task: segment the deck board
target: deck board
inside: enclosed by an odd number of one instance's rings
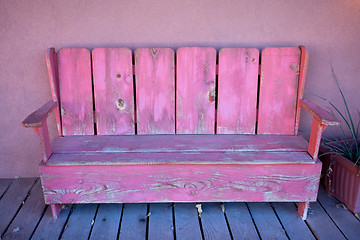
[[[71,214],[68,221],[67,225],[65,228],[62,236],[61,239],[75,239],[77,240],[88,239],[95,214],[97,206],[97,204],[76,204],[74,210]]]
[[[310,213],[307,220],[308,224],[310,224],[311,228],[312,228],[313,232],[318,239],[338,239],[336,240],[346,239],[338,229],[332,220],[331,220],[323,209],[318,202],[315,202],[310,204]]]
[[[286,233],[285,232],[277,218],[271,207],[269,203],[248,203],[249,208],[258,230],[260,235],[262,239],[287,239]]]
[[[37,228],[32,238],[33,239],[55,240],[59,239],[61,233],[70,213],[71,207],[71,205],[67,205],[69,206],[64,207],[57,219],[53,219],[52,216],[51,209],[52,208],[48,207]]]
[[[202,206],[201,220],[205,239],[220,239],[224,240],[231,239],[231,236],[228,230],[228,229],[225,218],[224,213],[222,212],[220,203],[203,203]]]
[[[318,200],[323,207],[325,207],[326,211],[328,214],[336,224],[340,227],[342,231],[345,235],[347,239],[359,239],[360,237],[360,224],[358,219],[350,212],[349,211],[342,208],[337,207],[337,204],[341,204],[341,202],[335,198],[331,196],[327,196],[327,194],[324,189],[320,189],[318,196]]]
[[[201,230],[199,224],[198,216],[196,206],[195,208],[195,203],[175,203],[174,205],[175,225],[176,239],[179,240],[185,240],[189,239],[200,240],[202,239]]]
[[[287,233],[290,238],[295,240],[298,239],[300,240],[305,239],[315,239],[311,232],[304,221],[300,218],[299,217],[296,206],[292,203],[288,202],[290,203],[273,203],[274,208],[282,224],[286,230]]]
[[[149,223],[148,238],[149,240],[153,240],[164,239],[162,240],[170,239],[174,239],[174,232],[172,212],[172,208],[171,203],[152,203],[154,204],[150,204],[150,208]]]
[[[37,224],[37,223],[41,217],[43,211],[45,206],[40,183],[40,180],[37,181],[30,191],[28,199],[26,201],[3,236],[3,239],[28,239],[31,235]]]
[[[247,208],[245,203],[225,203],[225,210],[226,214],[230,227],[232,235],[234,239],[259,239],[259,237],[256,231],[256,229],[253,223],[249,212]]]
[[[98,240],[102,239],[106,240],[107,239],[116,239],[117,237],[122,212],[122,208],[123,204],[101,204],[99,207],[95,222],[94,223],[93,229],[91,233],[90,239]]]
[[[1,179],[0,184],[0,201],[2,197],[5,192],[8,188],[12,182],[12,180],[10,179]]]
[[[146,234],[147,210],[147,204],[125,204],[124,207],[123,212],[123,216],[121,225],[119,238],[120,240],[131,239],[145,239]]]
[[[7,227],[17,212],[18,208],[19,208],[26,197],[33,184],[35,183],[36,179],[32,178],[26,178],[22,179],[15,179],[13,183],[10,186],[6,193],[3,197],[0,202],[1,217],[0,218],[0,236],[2,236]]]
[[[311,203],[308,220],[302,221],[298,215],[294,203],[273,203],[273,210],[269,203],[248,203],[248,209],[245,203],[224,203],[226,218],[219,203],[202,203],[202,211],[200,221],[194,203],[175,203],[173,210],[170,203],[158,204],[125,204],[122,213],[122,204],[100,204],[96,215],[97,204],[75,204],[73,210],[69,204],[62,210],[58,219],[52,220],[50,207],[44,207],[39,180],[33,179],[0,179],[0,186],[6,186],[7,190],[0,201],[0,223],[5,227],[1,234],[1,239],[28,239],[32,233],[31,239],[89,239],[116,239],[119,230],[121,239],[203,239],[201,231],[203,231],[204,239],[230,239],[230,229],[233,239],[256,239],[260,237],[264,239],[314,239],[314,235],[317,239],[358,239],[360,226],[360,222],[347,210],[335,207],[340,201],[327,195],[322,188],[319,192],[318,202]],[[148,205],[151,213],[148,215]],[[173,216],[176,220],[173,226]]]

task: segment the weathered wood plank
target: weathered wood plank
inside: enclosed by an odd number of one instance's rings
[[[176,134],[213,134],[215,129],[215,114],[216,86],[215,82],[216,66],[216,51],[214,48],[206,47],[182,47],[177,50],[177,65],[176,72],[177,76],[176,85],[176,89],[177,93],[176,98]]]
[[[315,239],[311,232],[304,221],[300,218],[295,205],[293,204],[295,203],[273,203],[274,208],[280,220],[288,235],[290,239],[295,239],[293,240],[300,239],[298,240],[307,239]]]
[[[136,73],[135,78],[136,82],[137,126],[137,134],[175,134],[175,92],[174,51],[170,48],[141,48],[135,50],[135,57]]]
[[[193,239],[196,240],[201,240],[202,238],[199,222],[198,217],[198,213],[194,203],[175,203],[174,205],[175,223],[176,235],[176,239],[181,240]]]
[[[229,165],[233,164],[238,165],[242,165],[247,164],[251,165],[268,164],[299,164],[299,168],[303,164],[311,164],[315,163],[314,159],[310,157],[308,153],[304,152],[203,152],[163,153],[134,153],[95,153],[89,154],[85,153],[77,154],[53,154],[51,158],[46,163],[47,166],[63,166],[90,165],[94,166],[105,165],[157,165],[161,164],[174,165],[190,164],[191,165],[213,165],[224,164]]]
[[[258,49],[252,48],[225,48],[220,50],[219,55],[219,74],[218,78],[217,129],[217,134],[255,134],[257,107],[258,68],[259,64],[259,53]]]
[[[265,151],[288,152],[306,152],[308,147],[307,141],[302,136],[282,136],[260,135],[209,135],[205,136],[197,135],[150,135],[146,136],[83,136],[61,137],[55,138],[52,144],[52,149],[53,153],[80,153],[103,152],[202,152],[228,152]]]
[[[259,239],[257,232],[253,223],[250,215],[245,203],[224,203],[225,209],[226,214],[231,231],[232,235],[234,239]]]
[[[117,237],[118,230],[120,225],[120,221],[122,210],[123,205],[121,204],[100,204],[98,211],[93,228],[91,234],[90,239],[98,240],[99,239],[116,239]]]
[[[131,239],[145,239],[146,234],[147,208],[147,204],[125,204],[124,207],[123,212],[123,216],[121,224],[119,239],[121,240],[126,239],[124,240]]]
[[[52,95],[52,100],[57,103],[57,107],[55,110],[55,116],[57,125],[58,135],[62,137],[62,129],[60,113],[59,111],[60,107],[60,98],[59,85],[58,64],[58,58],[57,53],[56,53],[54,48],[49,48],[46,55],[46,60],[51,91]]]
[[[0,201],[2,197],[5,192],[9,187],[13,180],[11,179],[0,179]]]
[[[62,124],[63,135],[93,135],[94,133],[93,107],[92,84],[91,68],[90,51],[83,48],[70,48],[59,50],[58,54],[59,68],[59,75],[60,97]]]
[[[256,225],[261,238],[264,239],[288,239],[285,232],[277,218],[271,207],[269,203],[248,203],[249,209]]]
[[[4,240],[13,239],[29,239],[32,233],[35,228],[37,223],[40,219],[45,206],[41,187],[40,180],[39,179],[31,189],[29,196],[20,210],[4,235],[2,239]]]
[[[0,236],[3,234],[7,227],[10,222],[15,215],[18,209],[26,197],[29,191],[37,179],[32,178],[23,178],[21,179],[15,179],[11,184],[6,192],[2,198],[0,202],[1,215],[0,220]]]
[[[149,212],[151,213],[149,217],[148,239],[152,240],[152,239],[156,240],[161,239],[174,239],[174,230],[172,212],[172,207],[171,203],[151,203],[150,206]]]
[[[98,202],[102,203],[111,202],[182,202],[245,201],[316,201],[321,165],[318,160],[315,164],[280,164],[268,165],[264,164],[254,165],[227,165],[221,164],[207,165],[185,164],[169,165],[165,164],[157,165],[134,165],[86,166],[48,166],[40,165],[40,172],[42,180],[46,203],[81,203]]]
[[[52,216],[51,209],[49,206],[47,209],[32,238],[32,239],[51,240],[59,239],[61,233],[65,223],[68,217],[70,212],[71,207],[70,205],[66,207],[60,212],[60,214],[57,219],[53,219]]]
[[[312,214],[308,214],[307,222],[309,226],[314,234],[318,239],[336,239],[340,240],[342,239],[346,239],[326,213],[321,207],[319,203],[318,202],[314,202],[310,204],[310,207]]]
[[[341,202],[332,196],[328,196],[324,189],[320,188],[318,196],[318,202],[325,208],[327,213],[329,214],[332,219],[338,226],[345,235],[347,239],[358,239],[360,235],[360,223],[349,210],[338,207],[339,203],[341,207]]]
[[[130,49],[126,48],[96,48],[92,51],[93,67],[94,97],[95,101],[95,112],[97,132],[98,135],[110,135],[131,134],[135,134],[134,113],[134,99],[132,59],[132,54]]]
[[[300,52],[300,48],[266,48],[262,51],[261,64],[261,74],[259,92],[258,126],[257,131],[258,134],[284,134],[293,135],[295,127],[295,119],[297,99],[298,83]]]
[[[225,240],[227,239],[231,239],[231,236],[229,231],[227,225],[224,214],[221,209],[220,203],[203,203],[202,206],[201,221],[203,229],[204,237],[206,239],[221,239]]]
[[[84,239],[88,239],[95,215],[97,204],[76,204],[74,210],[71,214],[68,221],[67,226],[64,230],[63,234],[61,238],[62,239],[74,239],[79,240]]]
[[[303,98],[303,94],[305,85],[307,70],[308,69],[309,55],[307,49],[303,46],[299,46],[300,52],[301,50],[300,59],[299,79],[297,97],[297,101],[295,125],[295,135],[297,135],[299,126],[301,109],[300,102]]]

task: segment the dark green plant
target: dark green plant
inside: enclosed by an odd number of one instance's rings
[[[357,112],[359,117],[359,121],[355,126],[354,119],[349,110],[348,105],[333,68],[331,68],[333,77],[335,80],[345,107],[345,112],[343,113],[330,101],[320,96],[320,98],[329,103],[341,118],[345,124],[345,130],[340,124],[339,126],[341,130],[343,137],[339,139],[339,138],[329,139],[323,138],[327,141],[323,144],[331,151],[329,153],[339,154],[347,158],[352,161],[360,167],[360,154],[359,137],[360,115],[359,109]],[[350,133],[350,138],[348,134],[348,133]]]

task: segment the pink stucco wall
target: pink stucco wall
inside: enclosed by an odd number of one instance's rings
[[[0,7],[0,177],[12,177],[16,176],[27,177],[39,175],[37,166],[41,157],[37,136],[32,130],[23,128],[20,123],[28,114],[46,102],[51,98],[45,61],[46,48],[53,47],[57,49],[64,47],[107,47],[126,46],[132,48],[155,46],[168,46],[176,49],[180,46],[213,46],[218,49],[222,47],[256,47],[261,49],[267,46],[296,46],[300,44],[307,46],[310,53],[310,62],[305,92],[305,97],[321,102],[310,94],[317,94],[339,103],[339,95],[329,67],[332,63],[352,109],[359,108],[360,60],[360,0],[314,0],[291,1],[286,0],[268,1],[238,1],[234,0],[210,1],[183,0],[175,1],[162,0],[152,1],[126,0],[90,1],[71,0],[66,1],[26,0],[0,0]],[[310,118],[305,117],[301,123],[301,129],[306,136],[309,132]],[[328,129],[327,135],[337,134],[336,129]],[[56,129],[52,118],[52,128]]]

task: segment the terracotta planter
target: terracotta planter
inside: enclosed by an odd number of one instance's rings
[[[325,189],[329,194],[334,196],[344,203],[348,209],[355,213],[360,213],[360,168],[352,162],[346,158],[339,155],[331,154],[327,155],[323,155],[320,159],[323,163],[323,170]],[[322,152],[328,152],[323,148],[321,148]]]

